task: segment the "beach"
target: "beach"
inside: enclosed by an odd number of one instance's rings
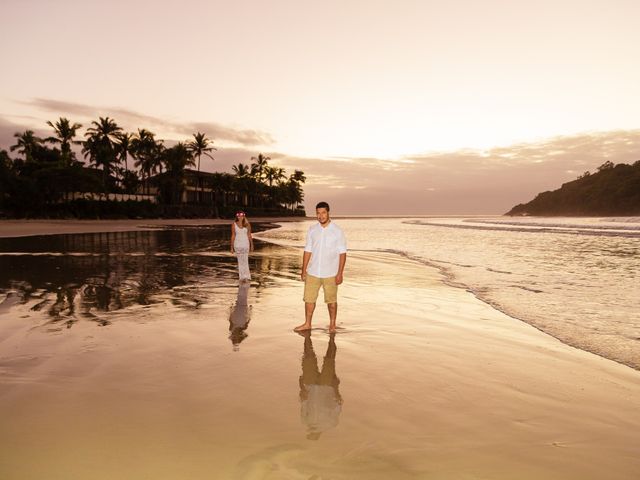
[[[38,287],[35,279],[6,282],[0,309],[0,477],[4,479],[212,479],[634,479],[640,470],[640,371],[571,346],[484,303],[466,289],[448,285],[441,270],[391,252],[351,251],[339,295],[338,334],[329,335],[327,310],[319,303],[309,337],[291,332],[303,315],[300,248],[259,241],[250,261],[254,280],[245,292],[238,286],[233,257],[226,253],[224,238],[203,232],[139,232],[154,221],[49,225],[37,222],[1,229],[5,236],[106,231],[117,232],[104,239],[111,246],[96,253],[85,248],[89,237],[78,237],[70,251],[40,252],[47,257],[47,272],[67,269],[78,273],[57,283],[53,274]],[[14,251],[12,269],[34,271],[40,260]],[[204,228],[212,222],[181,221],[178,227]]]

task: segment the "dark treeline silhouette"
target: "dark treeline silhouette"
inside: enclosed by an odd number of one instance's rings
[[[8,150],[0,150],[0,215],[14,217],[103,217],[208,216],[228,217],[237,209],[241,208],[251,215],[304,215],[302,186],[307,178],[299,169],[287,177],[285,169],[269,165],[270,158],[261,154],[251,158],[250,163],[233,165],[233,173],[206,173],[200,170],[202,155],[213,159],[213,141],[201,132],[193,133],[193,139],[168,147],[149,130],[140,128],[134,133],[125,132],[111,117],[101,117],[87,128],[82,139],[77,139],[82,125],[63,117],[55,122],[47,122],[54,135],[41,139],[31,130],[15,133],[15,143]],[[76,150],[80,150],[83,158],[77,159]]]
[[[582,216],[636,215],[640,215],[640,161],[636,161],[633,165],[625,164],[616,164],[608,161],[598,167],[597,172],[592,174],[588,171],[581,175],[576,180],[563,184],[559,190],[543,192],[537,195],[535,199],[525,204],[520,204],[511,209],[506,215]]]

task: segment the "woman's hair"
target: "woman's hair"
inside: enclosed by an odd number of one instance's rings
[[[236,219],[233,221],[237,221],[239,219],[241,220],[240,224],[242,228],[244,228],[250,226],[250,223],[247,218],[245,213],[243,212],[242,211],[243,215],[238,217],[236,213]]]

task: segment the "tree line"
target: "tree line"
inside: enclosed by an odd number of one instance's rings
[[[135,132],[127,132],[110,117],[100,117],[87,128],[82,139],[78,139],[82,125],[61,116],[56,122],[47,121],[47,125],[52,129],[52,136],[39,138],[32,129],[14,133],[15,143],[6,150],[0,150],[0,211],[7,215],[29,215],[44,216],[65,201],[74,192],[145,194],[156,193],[160,205],[175,205],[183,203],[186,186],[192,186],[193,178],[187,178],[188,169],[195,170],[195,195],[190,196],[188,202],[194,205],[215,207],[216,213],[236,207],[252,207],[256,212],[265,211],[302,212],[300,205],[304,198],[303,185],[307,179],[301,169],[288,176],[283,168],[269,164],[270,158],[262,154],[252,157],[249,164],[239,163],[233,166],[233,173],[201,173],[201,160],[203,156],[213,159],[214,143],[206,134],[199,132],[193,134],[190,140],[168,146],[150,130],[140,128]],[[81,151],[82,161],[77,158],[76,150]],[[20,155],[12,158],[10,152]]]
[[[506,215],[587,216],[632,215],[640,215],[640,160],[632,164],[618,164],[608,161],[599,166],[594,174],[588,171],[580,175],[577,179],[562,185],[560,189],[540,193],[530,202],[513,207]]]

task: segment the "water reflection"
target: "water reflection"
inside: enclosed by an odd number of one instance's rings
[[[239,285],[238,289],[236,301],[231,310],[229,318],[229,329],[230,333],[229,337],[233,345],[233,351],[239,351],[239,345],[244,339],[248,337],[246,330],[250,321],[251,308],[248,303],[249,284],[247,282],[243,282]]]
[[[204,304],[229,305],[235,295],[237,285],[236,258],[228,255],[229,235],[228,227],[219,228],[62,235],[0,239],[0,303],[9,297],[24,310],[45,316],[48,322],[69,328],[81,320],[89,320],[101,325],[107,325],[114,320],[112,313],[133,307],[167,303],[181,309],[198,309]],[[256,241],[256,253],[250,257],[250,268],[255,274],[255,297],[278,276],[288,277],[296,275],[299,268],[298,256],[286,255],[281,249]]]
[[[337,350],[335,342],[335,334],[330,335],[321,371],[318,367],[318,360],[313,348],[311,337],[311,332],[300,332],[304,339],[304,351],[302,359],[302,374],[299,378],[301,410],[301,419],[307,428],[307,438],[311,440],[318,440],[324,431],[336,427],[338,423],[343,401],[339,391],[339,385],[340,381],[336,374],[336,356]]]

